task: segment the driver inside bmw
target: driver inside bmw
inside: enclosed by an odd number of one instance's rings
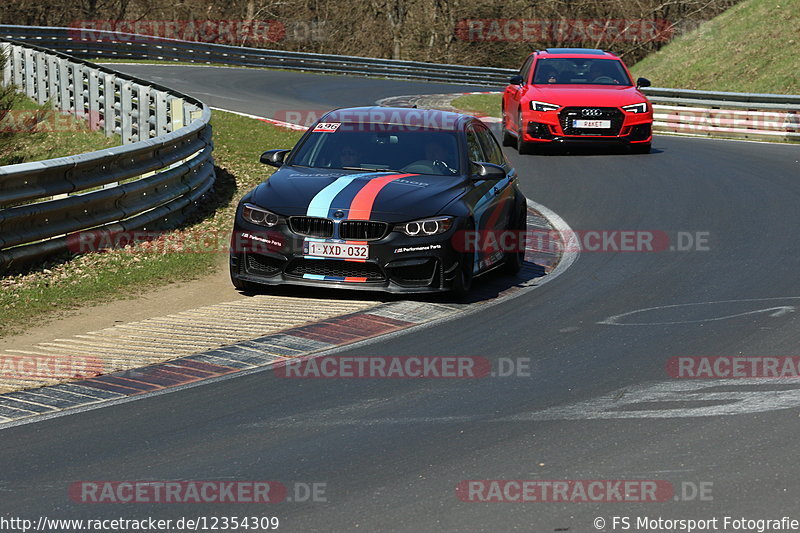
[[[360,165],[361,154],[359,150],[352,146],[345,146],[340,150],[339,154],[339,158],[340,168],[353,167]]]
[[[454,174],[455,172],[452,167],[452,163],[450,160],[450,154],[442,144],[434,141],[429,141],[425,147],[425,159],[431,162],[432,167],[441,174]]]

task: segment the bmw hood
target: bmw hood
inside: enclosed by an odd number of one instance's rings
[[[645,96],[635,87],[596,85],[567,86],[563,85],[535,85],[528,93],[529,99],[565,106],[619,107],[642,102],[646,100]]]
[[[296,167],[282,167],[247,196],[248,201],[285,216],[303,215],[328,218],[336,217],[363,220],[371,219],[389,222],[398,222],[438,214],[447,205],[466,191],[466,180],[458,176],[438,176],[389,172],[343,172],[332,170]]]

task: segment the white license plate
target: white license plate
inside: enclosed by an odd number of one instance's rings
[[[330,243],[310,242],[306,244],[305,255],[320,257],[344,259],[368,259],[369,255],[369,246],[362,244]]]
[[[607,129],[611,128],[611,120],[573,120],[573,128],[586,128]]]

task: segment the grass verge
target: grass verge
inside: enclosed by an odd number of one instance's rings
[[[465,95],[455,98],[451,103],[452,106],[467,113],[494,117],[500,118],[501,114],[501,105],[502,95],[498,94],[476,94],[474,95]]]
[[[5,165],[49,159],[78,154],[120,145],[122,140],[118,134],[107,138],[102,131],[92,131],[85,121],[76,119],[70,115],[55,111],[47,104],[41,106],[26,97],[18,97],[0,121],[0,130],[5,134],[0,152],[0,165]]]
[[[183,227],[164,234],[158,240],[99,253],[86,254],[49,264],[27,273],[0,278],[0,337],[22,332],[33,324],[37,326],[80,307],[133,296],[170,283],[195,279],[211,273],[225,264],[229,234],[238,199],[270,173],[269,168],[259,163],[258,157],[266,148],[291,148],[302,133],[281,128],[257,120],[215,110],[212,120],[214,131],[217,180],[214,191],[198,217]]]
[[[483,116],[500,117],[501,113],[501,103],[502,95],[498,94],[471,94],[458,97],[451,102],[451,105],[470,114],[475,114]]]
[[[800,94],[800,54],[798,50],[800,46],[800,0],[745,0],[712,19],[702,24],[696,30],[680,36],[657,52],[646,57],[631,68],[635,77],[642,76],[649,78],[655,86],[705,90],[786,94]]]

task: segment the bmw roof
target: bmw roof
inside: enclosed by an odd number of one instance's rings
[[[456,131],[460,129],[460,125],[463,121],[475,118],[468,115],[445,111],[411,108],[373,106],[367,107],[342,108],[331,111],[321,118],[319,122],[332,122],[370,124],[381,124],[422,127],[450,131]]]

